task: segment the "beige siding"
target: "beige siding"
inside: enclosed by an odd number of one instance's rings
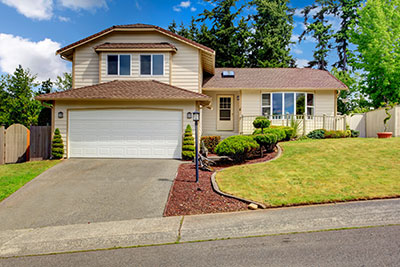
[[[261,115],[261,91],[257,90],[243,90],[242,93],[241,101],[242,103],[242,107],[241,114],[245,116],[248,115],[248,116],[253,115]]]
[[[147,80],[157,80],[169,84],[169,71],[170,67],[169,63],[170,57],[170,53],[130,53],[114,53],[102,52],[101,55],[101,78],[100,82],[106,82],[116,80],[130,80],[134,79]],[[107,55],[111,55],[113,54],[122,54],[131,55],[131,75],[129,76],[107,75]],[[146,76],[140,75],[140,55],[146,55],[156,54],[160,55],[161,54],[164,56],[164,75],[153,76],[145,75]]]
[[[142,42],[146,43],[157,42],[168,42],[176,46],[177,52],[172,55],[172,70],[167,70],[172,72],[172,85],[197,92],[199,88],[199,72],[198,67],[200,63],[198,49],[159,33],[154,32],[150,33],[138,32],[115,32],[109,34],[94,41],[76,48],[75,53],[74,73],[75,73],[75,88],[95,84],[99,82],[99,55],[94,51],[93,47],[106,42]],[[138,66],[139,62],[133,62],[133,74],[132,79],[142,79],[142,77],[138,77]],[[153,79],[169,82],[167,78],[154,76]],[[104,75],[106,70],[102,70],[102,80],[107,79]],[[105,67],[105,60],[102,60],[101,65]],[[167,69],[169,65],[166,64]]]
[[[203,117],[202,124],[202,136],[211,135],[219,135],[225,137],[239,133],[239,102],[236,97],[239,96],[239,92],[227,91],[219,92],[207,91],[202,92],[212,97],[212,109],[207,108],[203,108],[203,114],[202,112]],[[233,109],[234,117],[233,115],[234,125],[234,131],[217,131],[217,114],[218,110],[217,101],[217,95],[233,95],[233,105],[234,103]]]
[[[133,108],[138,109],[142,108],[151,109],[159,109],[162,113],[162,109],[181,110],[183,111],[183,120],[182,131],[189,123],[194,129],[194,124],[192,119],[188,120],[186,117],[186,112],[193,112],[196,106],[194,101],[192,102],[128,102],[94,101],[77,101],[73,102],[67,101],[56,101],[55,106],[55,114],[61,112],[65,113],[63,119],[55,118],[55,128],[59,128],[62,137],[64,142],[65,149],[65,153],[67,153],[67,148],[68,116],[68,109],[92,109],[111,108],[115,109],[124,108]]]
[[[330,91],[316,91],[315,94],[315,100],[314,98],[315,104],[314,102],[315,108],[315,115],[324,115],[322,114],[330,115],[334,116],[335,104],[335,100],[336,102],[334,90]]]

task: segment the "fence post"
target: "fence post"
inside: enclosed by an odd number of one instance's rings
[[[303,136],[307,135],[306,134],[306,113],[304,113],[303,116]]]
[[[323,127],[321,128],[326,129],[326,114],[323,114]]]
[[[333,121],[334,126],[333,124],[334,129],[332,129],[336,131],[337,129],[337,117],[335,114]]]
[[[0,126],[0,165],[4,164],[5,162],[5,128],[4,126]]]
[[[343,130],[346,131],[347,129],[347,115],[344,115],[343,120]]]

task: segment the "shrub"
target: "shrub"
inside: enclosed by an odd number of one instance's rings
[[[234,162],[239,163],[244,161],[248,158],[250,154],[254,153],[259,147],[259,144],[250,136],[244,136],[239,135],[233,136],[227,138],[222,141],[217,145],[215,150],[218,155],[223,156],[227,156],[231,157]]]
[[[359,137],[360,133],[359,131],[354,130],[350,130],[351,132],[351,137],[354,138]]]
[[[322,129],[318,129],[314,130],[307,134],[307,137],[311,139],[323,139],[325,138],[325,134],[326,130]]]
[[[287,126],[271,126],[271,128],[276,129],[281,129],[285,132],[285,136],[283,140],[286,141],[288,141],[292,139],[293,137],[294,139],[294,132],[295,132],[294,128]]]
[[[271,121],[267,119],[267,118],[263,116],[258,116],[260,117],[255,117],[257,118],[253,121],[253,125],[256,129],[260,129],[262,134],[264,132],[263,129],[270,127]]]
[[[52,142],[52,151],[51,149],[52,155],[52,159],[60,159],[64,157],[64,146],[62,138],[60,132],[58,128],[56,128],[54,132],[54,134]]]
[[[260,134],[254,135],[252,136],[255,141],[261,146],[265,148],[268,151],[266,152],[271,152],[273,151],[275,147],[277,142],[277,138],[276,134],[268,133],[270,134]]]
[[[187,160],[191,160],[195,157],[195,153],[194,140],[192,133],[192,129],[190,125],[187,125],[187,126],[185,130],[183,141],[182,152],[182,159]]]
[[[282,141],[286,139],[286,133],[284,129],[280,128],[272,128],[272,127],[270,128],[264,129],[264,134],[275,134],[277,136],[277,140],[278,142]],[[262,134],[260,129],[258,129],[253,132],[253,135]]]
[[[202,138],[201,136],[201,141],[203,141],[205,145],[209,152],[214,153],[215,153],[215,149],[218,144],[220,141],[221,137],[219,136],[203,136]]]
[[[345,138],[346,136],[346,132],[344,131],[337,131],[331,130],[333,131],[325,131],[325,138]]]
[[[350,130],[346,130],[345,132],[345,136],[346,138],[351,137],[351,131]]]

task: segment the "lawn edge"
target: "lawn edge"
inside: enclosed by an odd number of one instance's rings
[[[228,167],[221,170],[216,171],[212,174],[211,179],[211,183],[214,191],[219,194],[224,196],[227,197],[239,200],[249,204],[254,204],[263,209],[266,209],[267,207],[265,204],[237,196],[221,191],[216,180],[216,176],[218,172],[232,167]],[[278,159],[282,154],[282,148],[277,143],[277,153],[275,157],[267,161],[261,163],[269,162]],[[250,165],[255,164],[259,164],[260,162],[256,163],[248,164]],[[234,167],[236,166],[231,166]]]

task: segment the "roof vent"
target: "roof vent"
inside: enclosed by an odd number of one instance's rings
[[[222,71],[221,75],[223,79],[224,78],[234,78],[235,76],[235,75],[234,71]]]

